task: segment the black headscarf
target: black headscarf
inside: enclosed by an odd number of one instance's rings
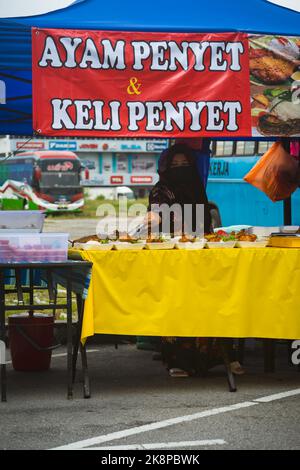
[[[165,162],[163,168],[159,173],[160,178],[157,184],[150,193],[149,202],[150,204],[161,204],[166,203],[170,205],[177,203],[183,206],[185,204],[204,204],[205,212],[205,232],[210,231],[210,215],[207,195],[201,178],[198,172],[195,159],[192,151],[186,144],[176,144],[169,149],[165,157]],[[172,178],[172,165],[173,159],[176,154],[184,154],[189,163],[189,167],[192,169],[190,178],[188,182],[177,182],[176,184]],[[178,169],[183,169],[186,167],[183,166]]]
[[[166,156],[166,162],[164,170],[159,172],[160,178],[160,182],[170,188],[174,194],[177,203],[182,204],[207,204],[208,200],[202,180],[199,175],[198,172],[195,159],[192,151],[186,144],[176,144],[169,149]],[[177,154],[184,154],[192,171],[191,178],[187,185],[186,182],[174,184],[171,177],[171,170],[173,158]]]

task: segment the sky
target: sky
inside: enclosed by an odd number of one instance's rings
[[[11,0],[0,0],[0,18],[14,17],[23,16],[31,16],[45,13],[67,7],[73,4],[77,0]]]

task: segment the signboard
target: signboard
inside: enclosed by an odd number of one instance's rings
[[[17,150],[21,149],[28,150],[67,150],[81,152],[91,152],[112,153],[112,152],[136,154],[140,155],[142,153],[159,153],[168,147],[168,142],[166,139],[154,140],[141,140],[137,142],[136,140],[126,140],[92,139],[57,140],[45,139],[39,139],[31,140],[19,138],[19,139],[10,138],[7,144],[8,148],[7,151],[12,150]],[[0,139],[1,143],[4,139]]]
[[[151,184],[153,180],[152,176],[131,176],[130,181],[133,184]]]
[[[65,150],[76,151],[77,149],[77,142],[75,141],[63,141],[65,140],[59,141],[55,140],[53,141],[49,141],[49,150]]]
[[[17,141],[16,144],[16,149],[37,150],[43,150],[45,147],[45,143],[42,141],[28,141],[30,142],[22,141]]]
[[[45,30],[33,29],[34,128],[40,134],[62,136],[158,137],[162,138],[191,137],[203,137],[300,136],[300,37],[267,36],[237,33],[157,33]],[[143,145],[139,141],[134,143],[121,145],[122,150],[139,151]],[[156,148],[162,151],[163,142],[148,143],[147,149]]]
[[[123,176],[118,176],[114,175],[116,176],[111,176],[110,179],[111,184],[118,184],[122,185],[123,183],[123,178],[124,180]]]
[[[135,137],[140,136],[171,137],[220,136],[233,137],[251,135],[248,35],[241,33],[200,34],[196,33],[165,33],[55,30],[32,28],[33,56],[33,118],[35,131],[43,135],[70,136],[84,136]]]
[[[74,167],[72,162],[70,161],[63,161],[65,162],[60,162],[52,164],[48,164],[46,167],[46,170],[52,172],[63,172],[72,171]]]

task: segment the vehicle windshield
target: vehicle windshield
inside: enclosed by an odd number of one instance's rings
[[[43,171],[41,175],[40,186],[43,187],[49,187],[54,188],[61,187],[59,188],[66,187],[75,187],[79,186],[79,172],[70,172],[66,173],[62,172],[45,172]]]
[[[70,191],[75,192],[80,189],[80,162],[76,160],[60,159],[42,159],[39,163],[41,170],[40,187],[45,190],[46,189],[51,189],[51,192],[56,192],[55,190],[59,189],[64,192],[69,193]]]

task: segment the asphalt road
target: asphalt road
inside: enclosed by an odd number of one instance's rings
[[[48,232],[64,232],[69,233],[69,239],[73,240],[80,237],[97,233],[97,225],[100,221],[100,219],[92,218],[86,219],[76,218],[64,219],[60,217],[55,218],[46,218],[43,231]],[[133,219],[129,219],[128,224],[132,230],[137,225],[142,221],[138,219],[133,223]],[[125,219],[121,219],[121,223],[124,222]],[[100,233],[102,233],[101,227],[99,229]],[[109,221],[108,217],[106,220]],[[110,231],[113,232],[113,230]]]
[[[300,449],[300,374],[295,367],[287,366],[286,345],[279,345],[276,362],[277,368],[275,374],[263,374],[261,343],[257,342],[255,347],[246,352],[246,364],[247,374],[237,379],[238,389],[237,393],[229,393],[222,366],[213,369],[207,378],[170,378],[161,362],[152,360],[152,353],[147,351],[137,351],[134,344],[122,344],[116,351],[113,345],[89,345],[92,351],[88,353],[89,369],[92,386],[92,398],[82,399],[82,386],[79,373],[73,400],[66,400],[66,358],[63,349],[55,351],[50,371],[42,373],[30,373],[16,372],[8,365],[8,403],[0,403],[1,416],[0,427],[0,449],[49,449],[65,446],[78,449],[87,448],[119,447],[123,450],[144,446],[156,449],[169,447],[174,450],[221,449]]]
[[[134,344],[121,344],[116,351],[113,345],[91,343],[88,355],[92,397],[87,400],[82,398],[82,386],[79,372],[72,401],[66,399],[66,356],[63,348],[54,352],[50,371],[42,373],[29,373],[15,372],[9,363],[7,376],[8,388],[8,403],[0,403],[1,416],[0,423],[0,449],[50,449],[64,446],[68,449],[118,448],[125,449],[140,448],[181,450],[232,449],[300,449],[300,372],[287,364],[287,349],[285,344],[280,344],[277,351],[276,374],[263,374],[261,343],[251,340],[246,355],[246,375],[237,379],[238,392],[229,394],[223,368],[219,367],[212,370],[207,378],[170,378],[161,362],[153,361],[151,351],[137,351]],[[45,231],[67,231],[72,239],[95,232],[98,219],[46,219]]]
[[[60,217],[55,218],[47,218],[45,221],[43,231],[48,232],[64,232],[69,233],[69,239],[73,240],[74,239],[79,238],[86,235],[91,235],[96,233],[97,224],[99,220],[95,218],[86,219],[76,218],[64,219]]]

